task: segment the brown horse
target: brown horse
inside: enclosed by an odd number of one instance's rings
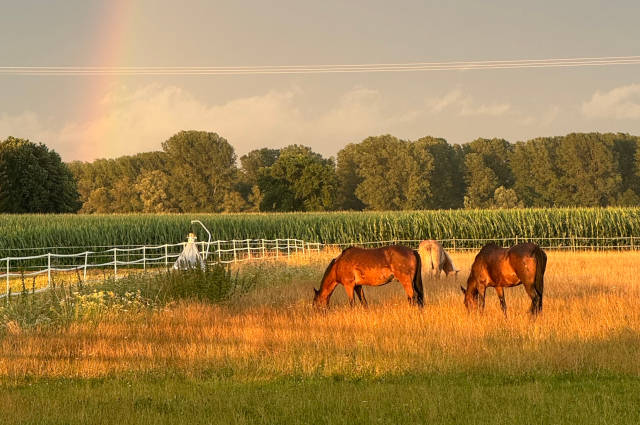
[[[547,260],[546,254],[538,245],[531,243],[522,243],[509,248],[503,248],[493,244],[485,245],[477,255],[473,263],[467,283],[467,289],[460,287],[465,296],[464,303],[468,310],[475,310],[479,306],[484,310],[485,300],[485,291],[487,287],[494,287],[499,298],[502,309],[506,317],[506,305],[503,288],[523,284],[526,291],[532,301],[530,311],[533,316],[542,311],[542,303],[544,284],[544,276]]]
[[[415,303],[419,306],[423,306],[423,288],[421,276],[421,264],[420,257],[416,251],[403,246],[392,245],[386,247],[371,249],[352,247],[347,248],[336,258],[331,261],[324,274],[319,291],[314,288],[315,295],[313,301],[313,305],[326,307],[333,292],[338,284],[343,284],[352,307],[354,303],[354,290],[364,307],[367,304],[362,287],[363,285],[376,286],[387,284],[395,278],[402,284],[410,303]]]

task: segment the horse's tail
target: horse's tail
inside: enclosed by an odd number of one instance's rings
[[[547,258],[546,254],[540,247],[536,246],[533,253],[535,257],[536,261],[536,269],[534,283],[534,287],[536,291],[539,298],[539,303],[538,310],[541,311],[542,309],[542,302],[544,286],[544,275],[546,268]]]
[[[424,298],[422,276],[422,265],[421,258],[419,252],[414,250],[414,255],[416,259],[416,270],[415,270],[412,283],[414,292],[414,298],[419,306],[422,307],[424,304]]]

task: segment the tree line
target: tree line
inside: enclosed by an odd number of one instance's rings
[[[347,210],[393,210],[581,206],[631,206],[640,204],[640,137],[619,133],[575,133],[557,137],[545,137],[514,143],[501,139],[479,139],[463,144],[451,144],[441,138],[426,137],[415,140],[403,140],[390,135],[377,136],[346,145],[335,158],[325,158],[304,145],[292,145],[279,149],[259,148],[238,158],[229,142],[215,133],[183,130],[162,143],[162,151],[84,162],[62,163],[58,155],[41,144],[10,138],[0,143],[0,212],[80,212],[84,213],[171,212],[318,211]]]

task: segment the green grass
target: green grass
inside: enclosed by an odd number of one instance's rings
[[[1,424],[202,424],[411,424],[418,423],[441,424],[636,424],[640,422],[640,379],[626,376],[569,375],[563,376],[511,376],[477,373],[470,375],[412,375],[350,380],[338,376],[300,379],[293,376],[271,381],[240,382],[229,378],[212,376],[199,379],[176,377],[169,375],[150,375],[88,380],[65,379],[10,383],[0,386]]]
[[[637,236],[640,232],[640,208],[564,208],[558,209],[463,210],[376,212],[290,213],[266,214],[188,214],[76,215],[0,215],[0,258],[6,256],[7,249],[51,247],[159,244],[182,242],[191,228],[190,220],[199,219],[210,229],[214,240],[248,239],[297,238],[312,242],[333,243],[345,243],[375,241],[465,238],[530,238],[585,237],[589,238]],[[457,246],[465,246],[463,241]],[[598,244],[595,240],[588,243]]]

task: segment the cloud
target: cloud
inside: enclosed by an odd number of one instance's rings
[[[270,91],[258,95],[239,98],[217,104],[198,98],[191,93],[177,86],[152,84],[135,88],[124,86],[112,87],[99,104],[93,118],[59,124],[28,112],[18,115],[0,115],[0,139],[10,135],[43,142],[60,153],[64,160],[92,160],[98,157],[113,157],[161,149],[161,143],[176,132],[191,129],[217,132],[234,146],[237,155],[241,155],[253,149],[264,147],[276,148],[295,143],[307,145],[325,155],[332,155],[349,142],[359,141],[368,136],[389,133],[404,137],[418,137],[445,129],[447,120],[456,122],[459,116],[476,117],[477,125],[486,125],[484,116],[496,117],[512,112],[510,103],[477,104],[470,95],[465,95],[461,89],[455,89],[438,98],[430,98],[416,108],[404,107],[393,107],[379,91],[364,87],[355,87],[343,93],[323,110],[313,111],[301,107],[314,104],[313,95],[298,88]]]
[[[583,102],[582,107],[583,114],[591,118],[640,119],[640,84],[632,84],[611,89],[607,92],[602,92],[598,91],[594,93],[589,101]]]
[[[519,121],[520,124],[526,126],[532,126],[547,127],[551,125],[557,118],[560,115],[561,109],[558,105],[549,105],[545,110],[545,111],[535,116],[533,115],[524,115]]]
[[[414,119],[417,113],[413,111],[402,113],[385,113],[380,92],[359,86],[345,92],[327,110],[314,114],[304,114],[298,106],[309,102],[304,91],[295,88],[235,99],[221,104],[211,104],[201,100],[179,87],[154,84],[135,89],[124,86],[112,88],[102,99],[98,108],[101,112],[95,118],[80,122],[75,121],[56,126],[29,112],[19,115],[0,115],[0,139],[10,135],[43,142],[60,153],[66,161],[77,159],[90,160],[100,157],[113,157],[147,151],[160,150],[162,141],[181,130],[192,129],[217,132],[231,143],[239,155],[260,147],[281,147],[294,143],[310,145],[321,153],[332,154],[348,141],[360,140],[369,135],[396,131],[398,124]]]
[[[511,111],[511,106],[509,103],[477,104],[471,95],[465,95],[461,89],[457,88],[448,92],[444,96],[437,98],[429,98],[426,102],[429,111],[433,113],[440,113],[448,109],[455,112],[458,116],[492,116],[494,117],[501,116]]]

